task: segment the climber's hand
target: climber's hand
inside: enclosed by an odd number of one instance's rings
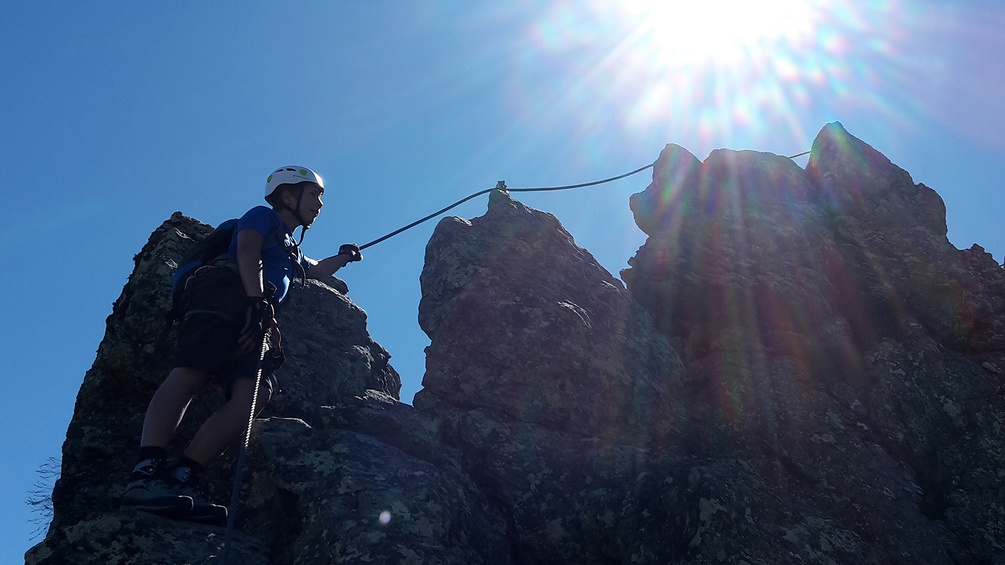
[[[345,255],[349,257],[346,263],[362,260],[362,255],[359,246],[353,243],[341,245],[339,249],[339,255]]]
[[[250,297],[245,312],[245,322],[240,334],[238,344],[242,352],[250,352],[261,348],[266,331],[274,325],[274,311],[272,305],[263,297]]]

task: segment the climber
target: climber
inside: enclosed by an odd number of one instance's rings
[[[323,205],[324,182],[318,174],[306,167],[292,166],[276,169],[266,180],[265,199],[270,206],[255,206],[237,220],[228,250],[190,276],[181,295],[181,323],[178,334],[178,352],[174,366],[151,399],[144,418],[137,465],[133,468],[121,501],[123,505],[149,512],[200,522],[225,523],[228,513],[227,507],[208,502],[196,492],[198,476],[232,444],[248,425],[253,402],[257,409],[267,404],[277,386],[273,372],[283,360],[273,309],[285,298],[292,277],[324,279],[349,263],[363,258],[356,244],[341,245],[339,253],[318,262],[303,255],[299,248],[306,230],[313,224]],[[167,450],[195,393],[210,381],[224,391],[226,402],[203,423],[183,453],[171,467],[166,464]],[[297,227],[301,228],[300,243],[292,235]]]

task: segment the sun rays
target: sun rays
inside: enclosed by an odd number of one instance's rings
[[[917,80],[920,63],[909,58],[909,30],[930,27],[937,16],[895,0],[850,6],[822,0],[667,2],[639,1],[558,3],[528,30],[534,54],[529,63],[576,75],[575,84],[553,102],[583,112],[585,121],[601,108],[613,104],[622,109],[617,117],[625,126],[639,129],[650,128],[656,123],[670,123],[669,139],[698,138],[711,147],[731,146],[757,139],[779,140],[779,147],[757,147],[761,149],[796,152],[794,147],[806,143],[812,132],[804,129],[835,118],[834,110],[871,108],[891,114],[894,119],[907,120],[920,109],[901,92],[876,88],[881,83],[908,86]],[[806,115],[830,113],[807,124]]]

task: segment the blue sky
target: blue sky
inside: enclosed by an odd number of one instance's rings
[[[514,188],[576,183],[617,175],[652,162],[667,141],[684,145],[700,158],[719,147],[793,154],[806,150],[820,127],[835,119],[941,195],[947,204],[950,241],[962,249],[978,242],[1002,262],[1004,254],[1002,175],[1005,171],[1005,60],[1005,9],[997,2],[863,2],[861,7],[826,1],[759,3],[760,11],[745,13],[744,3],[699,2],[716,10],[667,2],[415,1],[377,0],[237,4],[24,2],[7,5],[0,26],[0,158],[5,202],[0,223],[0,280],[7,323],[0,330],[6,371],[2,429],[0,563],[20,563],[34,529],[25,501],[40,464],[59,453],[78,388],[104,332],[104,323],[148,234],[176,209],[213,225],[258,204],[266,175],[280,164],[308,164],[327,178],[326,207],[304,243],[308,255],[324,257],[349,240],[363,244],[501,179]],[[403,379],[402,400],[408,403],[421,385],[426,339],[416,322],[423,252],[435,221],[367,249],[364,260],[341,271],[353,300],[368,312],[371,335],[388,350]],[[553,213],[615,275],[645,240],[628,211],[628,197],[650,181],[645,173],[616,183],[574,192],[518,195],[527,204]],[[450,212],[467,218],[484,213],[486,200],[481,197]]]

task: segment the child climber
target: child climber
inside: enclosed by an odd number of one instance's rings
[[[363,259],[359,249],[355,244],[342,245],[338,254],[316,262],[302,254],[292,232],[301,226],[301,239],[321,211],[324,186],[321,176],[306,167],[290,166],[277,169],[266,180],[265,199],[272,207],[256,206],[239,219],[227,252],[195,272],[186,283],[181,299],[181,323],[178,334],[178,355],[172,370],[153,396],[145,415],[139,451],[139,461],[131,473],[121,504],[149,512],[173,516],[199,522],[224,523],[228,517],[228,508],[201,499],[195,488],[199,474],[239,438],[248,423],[260,366],[262,370],[256,407],[267,405],[276,385],[272,371],[282,360],[280,348],[273,348],[261,361],[267,334],[275,328],[274,306],[283,300],[294,276],[324,280],[348,263]],[[170,467],[166,466],[167,449],[186,410],[196,393],[211,380],[224,391],[226,402],[204,422],[180,458]]]

